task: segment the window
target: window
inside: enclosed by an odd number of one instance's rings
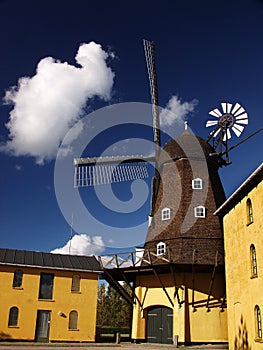
[[[258,305],[255,306],[255,311],[256,327],[256,338],[258,339],[262,339],[262,326],[261,313],[260,309]]]
[[[76,311],[71,311],[69,315],[69,320],[68,329],[71,330],[77,330],[78,328],[78,312]]]
[[[246,205],[247,215],[247,225],[251,224],[253,221],[253,215],[252,204],[250,199],[247,199]]]
[[[20,288],[22,287],[23,271],[21,270],[16,270],[14,273],[13,282],[12,287],[15,288]]]
[[[16,307],[11,307],[9,312],[8,327],[16,327],[18,324],[18,308]]]
[[[196,178],[192,180],[192,188],[195,189],[201,189],[203,188],[202,183],[202,179],[198,178]]]
[[[203,206],[198,206],[194,208],[195,217],[205,218],[205,207]]]
[[[39,298],[39,299],[43,299],[52,300],[53,292],[53,288],[54,274],[41,273],[40,279]]]
[[[170,208],[163,208],[162,211],[162,220],[169,220],[170,218]]]
[[[157,255],[164,255],[166,251],[166,244],[163,242],[159,242],[157,245]]]
[[[257,275],[257,265],[256,250],[254,245],[252,244],[250,247],[251,264],[251,277],[256,277]]]
[[[74,275],[72,276],[72,280],[71,291],[74,292],[80,292],[80,279],[81,279],[79,275]]]

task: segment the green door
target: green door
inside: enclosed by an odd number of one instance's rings
[[[37,316],[36,327],[35,337],[35,341],[40,342],[49,342],[49,338],[50,322],[50,313],[52,312],[45,310],[38,310]]]
[[[158,306],[153,308],[149,309],[147,316],[147,342],[151,343],[155,343],[172,344],[174,339],[172,338],[173,332],[173,310],[167,307]]]

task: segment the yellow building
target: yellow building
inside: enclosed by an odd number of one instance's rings
[[[194,274],[185,272],[170,274],[161,274],[159,269],[159,277],[157,278],[152,274],[145,274],[145,270],[136,280],[137,287],[135,292],[138,299],[134,306],[133,315],[132,338],[138,341],[146,341],[152,343],[179,343],[188,344],[207,343],[209,338],[209,343],[227,343],[227,314],[225,309],[225,305],[222,301],[222,285],[224,285],[224,275],[217,272],[211,293],[208,292],[211,285],[211,273],[200,272]]]
[[[262,237],[263,231],[263,163],[255,171],[215,213],[220,216],[223,216],[224,234],[226,278],[228,320],[229,348],[231,350],[247,349],[252,350],[262,349],[263,344],[262,325],[263,301],[262,293],[263,287],[263,241]]]
[[[0,296],[1,301],[0,322],[0,339],[47,342],[64,341],[94,342],[95,338],[97,297],[98,275],[100,268],[95,257],[65,255],[17,250],[5,249],[0,249],[0,283],[1,287]]]

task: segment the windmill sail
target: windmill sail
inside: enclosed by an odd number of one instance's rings
[[[150,86],[151,100],[152,101],[153,115],[154,138],[154,141],[156,145],[156,157],[158,157],[159,152],[161,143],[160,140],[159,109],[158,100],[157,77],[155,64],[154,51],[154,42],[149,42],[151,41],[144,40],[143,42],[147,67]]]
[[[153,122],[153,129],[155,148],[155,157],[147,157],[135,155],[127,156],[102,157],[88,158],[74,158],[74,188],[101,185],[147,178],[149,176],[146,162],[156,162],[158,165],[158,159],[160,152],[160,134],[159,115],[158,96],[157,81],[154,54],[154,43],[146,40],[143,41],[143,42],[149,80],[152,106]],[[153,187],[156,191],[158,189],[160,180],[158,171],[156,171],[153,181]],[[156,196],[153,195],[152,200],[152,208],[154,205]]]
[[[155,159],[151,157],[146,157],[135,155],[130,156],[125,156],[89,158],[74,158],[74,188],[93,186],[122,182],[131,181],[139,179],[144,179],[149,177],[147,166],[146,162],[150,162]]]

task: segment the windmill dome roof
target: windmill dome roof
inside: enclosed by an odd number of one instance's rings
[[[175,160],[178,159],[187,157],[188,158],[192,158],[209,159],[213,158],[209,154],[216,152],[210,144],[200,137],[193,135],[187,128],[181,135],[167,142],[163,148],[160,158],[160,162],[166,162],[167,158],[171,158]]]

